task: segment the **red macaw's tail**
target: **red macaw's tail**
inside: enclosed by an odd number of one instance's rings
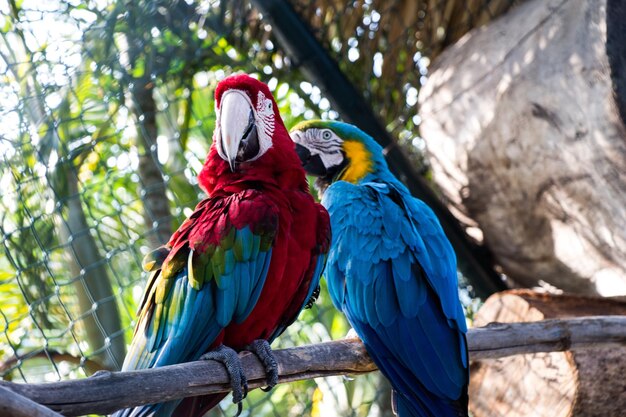
[[[112,417],[201,417],[228,395],[227,393],[221,393],[202,396],[185,398],[181,401],[177,400],[164,403],[153,404],[140,407],[132,408],[121,410],[113,414]]]
[[[201,417],[211,409],[219,404],[219,402],[227,396],[227,393],[221,393],[219,394],[214,394],[202,396],[185,398],[176,409],[172,415],[172,417]]]

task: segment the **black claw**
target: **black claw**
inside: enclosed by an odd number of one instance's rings
[[[270,391],[278,382],[278,366],[274,355],[268,342],[262,339],[259,339],[254,341],[245,348],[256,355],[264,366],[266,371],[267,387],[261,388],[264,392]]]
[[[248,383],[244,373],[242,376],[243,381],[242,386],[243,393],[242,391],[242,399],[246,398],[248,394]]]
[[[318,285],[314,290],[311,296],[307,302],[304,307],[304,309],[309,309],[313,307],[313,306],[316,302],[320,294],[320,286]]]
[[[202,360],[214,360],[223,364],[229,376],[233,395],[233,403],[237,404],[238,410],[235,417],[238,417],[242,411],[242,400],[247,397],[248,389],[248,383],[237,352],[230,348],[223,345],[220,345],[219,347],[212,351],[206,353],[199,358]]]

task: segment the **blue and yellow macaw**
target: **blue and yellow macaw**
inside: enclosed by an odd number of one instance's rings
[[[291,134],[306,172],[317,177],[316,186],[323,196],[322,203],[330,214],[333,236],[325,274],[333,304],[343,312],[365,345],[369,354],[393,386],[395,411],[400,417],[419,416],[432,417],[467,416],[468,359],[465,316],[458,298],[456,256],[434,213],[424,202],[411,196],[406,187],[389,171],[380,146],[369,136],[354,126],[342,122],[315,120],[301,123],[293,128]]]

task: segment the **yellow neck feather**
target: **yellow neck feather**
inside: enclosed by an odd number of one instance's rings
[[[348,166],[339,174],[339,179],[345,181],[352,183],[358,182],[368,174],[373,172],[373,162],[371,159],[371,153],[366,148],[364,144],[358,141],[348,140],[343,142],[343,148],[349,161]]]

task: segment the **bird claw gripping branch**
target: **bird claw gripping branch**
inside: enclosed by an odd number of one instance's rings
[[[267,376],[267,386],[261,389],[265,392],[269,392],[278,382],[278,365],[276,359],[268,342],[262,339],[257,339],[245,348],[247,350],[255,354],[259,359],[265,368]]]
[[[200,360],[213,360],[223,364],[229,376],[233,397],[232,401],[239,407],[235,417],[240,415],[242,411],[242,402],[244,398],[246,398],[248,391],[248,385],[246,376],[239,357],[236,351],[224,345],[220,345],[217,349],[206,353],[200,357]]]

